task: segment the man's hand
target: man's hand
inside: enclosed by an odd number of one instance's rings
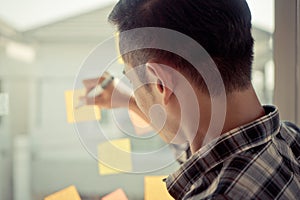
[[[116,108],[128,108],[137,114],[147,122],[150,123],[150,121],[137,105],[134,97],[132,92],[129,87],[124,84],[117,79],[115,78],[104,90],[102,94],[93,98],[82,97],[83,100],[85,100],[87,105],[96,105],[100,107],[101,108],[109,109]],[[85,85],[86,89],[86,94],[99,84],[106,78],[104,77],[99,77],[101,78],[90,79],[84,80],[83,83]],[[108,74],[104,74],[105,77]]]
[[[130,90],[125,84],[121,83],[118,79],[114,79],[104,90],[100,95],[92,98],[88,98],[87,96],[81,97],[85,101],[87,105],[96,105],[100,107],[101,108],[109,109],[113,108],[128,107],[129,105],[129,101],[132,95]],[[83,83],[86,88],[86,94],[87,94],[96,86],[100,84],[106,78],[104,77],[108,74],[103,74],[105,75],[99,78],[83,80]]]

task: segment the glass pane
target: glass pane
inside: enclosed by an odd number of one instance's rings
[[[269,104],[273,103],[274,81],[274,73],[273,50],[273,45],[274,19],[274,0],[266,0],[258,1],[248,0],[249,6],[252,13],[253,35],[255,41],[254,56],[253,71],[252,78],[252,82],[260,100],[262,104]]]
[[[97,199],[119,188],[123,188],[129,199],[144,199],[144,177],[150,173],[132,174],[123,173],[110,175],[99,174],[98,164],[82,145],[73,124],[67,123],[65,92],[73,89],[75,79],[82,62],[90,52],[99,42],[111,37],[114,33],[113,27],[107,23],[107,16],[116,0],[100,0],[75,1],[72,6],[57,0],[39,5],[32,1],[5,0],[1,5],[0,12],[0,95],[8,95],[7,103],[1,103],[0,114],[0,199],[38,200],[52,193],[74,184],[84,199]],[[248,0],[253,16],[253,33],[255,41],[255,59],[253,67],[253,84],[263,104],[273,103],[274,71],[272,37],[274,29],[274,0],[264,0],[258,1]],[[90,134],[96,125],[102,126],[112,139],[131,138],[131,150],[140,153],[154,151],[165,145],[159,137],[152,137],[153,131],[148,133],[149,140],[132,138],[136,130],[132,123],[126,110],[121,109],[116,111],[115,117],[111,111],[101,110],[102,120],[97,124],[86,124],[86,134],[92,143],[96,134]],[[157,159],[146,159],[139,167],[146,167],[170,159],[172,153],[170,149],[166,149]],[[166,175],[178,168],[177,164],[173,162],[168,166],[150,175]],[[116,61],[110,71],[120,77],[123,66]],[[127,130],[131,135],[126,135],[116,123],[116,119],[121,124],[121,128]],[[104,139],[107,135],[100,136]],[[107,49],[108,53],[113,49]]]

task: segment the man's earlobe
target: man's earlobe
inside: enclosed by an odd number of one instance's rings
[[[156,82],[157,85],[156,86],[159,92],[162,94],[163,98],[163,102],[166,106],[168,104],[173,93],[173,87],[174,87],[172,74],[171,67],[161,64],[149,62],[146,65],[148,70],[150,74],[154,76],[157,81]]]

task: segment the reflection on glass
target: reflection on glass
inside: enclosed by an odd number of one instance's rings
[[[77,8],[78,12],[71,18],[63,17],[58,20],[32,29],[28,28],[24,31],[18,31],[9,20],[0,19],[0,93],[9,94],[9,111],[8,115],[1,116],[1,106],[0,104],[0,199],[9,199],[36,200],[74,184],[84,199],[98,198],[112,192],[117,188],[122,187],[129,199],[142,199],[144,195],[144,174],[136,175],[123,174],[102,176],[98,174],[98,162],[91,157],[82,146],[77,134],[74,129],[74,125],[67,122],[64,92],[72,88],[80,64],[93,48],[101,41],[113,36],[114,30],[105,20],[113,5],[103,6],[100,0],[96,2],[100,2],[99,9],[82,13],[82,7]],[[274,77],[273,47],[272,42],[274,28],[272,24],[273,18],[273,0],[254,1],[248,0],[253,16],[253,33],[255,41],[255,54],[252,81],[262,103],[273,103]],[[109,110],[101,110],[102,118],[99,124],[111,132],[110,138],[117,139],[125,137],[130,137],[135,134],[135,127],[131,124],[127,110],[117,118],[131,134],[125,135],[115,123],[115,119]],[[141,153],[162,148],[166,144],[154,133],[152,132],[143,136],[145,140],[141,141],[135,138],[131,139],[131,148],[133,152]],[[177,169],[178,165],[174,164],[148,176],[165,175]],[[117,61],[112,68],[111,72],[117,76],[121,76],[123,67]],[[10,10],[10,16],[15,15],[14,20],[23,21],[17,10]],[[172,152],[164,152],[159,158],[164,161],[171,156]],[[153,165],[160,161],[145,160],[145,166],[151,161]],[[6,7],[14,8],[10,2],[6,0]],[[89,133],[88,127],[86,132],[92,142],[94,138]],[[38,5],[34,4],[27,6],[38,10]],[[37,15],[35,19],[41,19]],[[58,3],[57,8],[62,6]],[[102,67],[103,62],[98,65]],[[52,13],[53,9],[48,9]]]

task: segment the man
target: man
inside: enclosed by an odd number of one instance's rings
[[[205,74],[198,73],[197,68],[187,60],[169,51],[152,48],[148,48],[131,51],[125,49],[133,43],[145,42],[149,37],[145,34],[142,39],[135,35],[131,37],[120,37],[120,47],[125,65],[125,73],[135,87],[134,95],[130,99],[129,107],[142,117],[150,122],[152,126],[158,130],[163,139],[167,142],[181,144],[185,142],[189,144],[188,159],[182,163],[181,168],[165,180],[169,193],[176,199],[297,199],[300,193],[300,129],[288,122],[280,122],[278,110],[275,106],[261,106],[251,84],[251,69],[253,57],[253,39],[251,33],[251,13],[245,0],[120,0],[114,8],[109,17],[109,21],[116,25],[120,33],[139,28],[156,27],[177,31],[193,39],[205,49],[214,62],[222,78],[226,94],[224,102],[226,111],[220,132],[216,137],[206,140],[211,124],[218,124],[219,120],[213,120],[213,99],[223,96],[218,89],[221,85],[213,86],[208,85],[204,78]],[[107,108],[126,106],[126,101],[124,104],[112,105],[112,93],[116,92],[122,98],[130,94],[117,89],[115,84],[111,84],[104,93],[95,99],[87,99],[89,104],[95,104]],[[182,105],[192,109],[199,114],[199,119],[195,120],[181,112]],[[190,97],[185,94],[189,85],[194,92],[197,105],[190,106]],[[213,66],[200,56],[199,66],[208,69]],[[188,48],[189,44],[182,44],[185,51],[196,57],[198,53]],[[95,86],[95,80],[89,80],[84,82],[88,90]],[[164,42],[149,36],[150,44]],[[161,115],[166,115],[165,124],[159,124]],[[180,95],[186,95],[185,101],[180,100]],[[158,109],[153,111],[153,105],[159,105]],[[141,66],[143,70],[134,70]],[[196,130],[190,129],[196,125]],[[185,84],[186,79],[190,85]]]

